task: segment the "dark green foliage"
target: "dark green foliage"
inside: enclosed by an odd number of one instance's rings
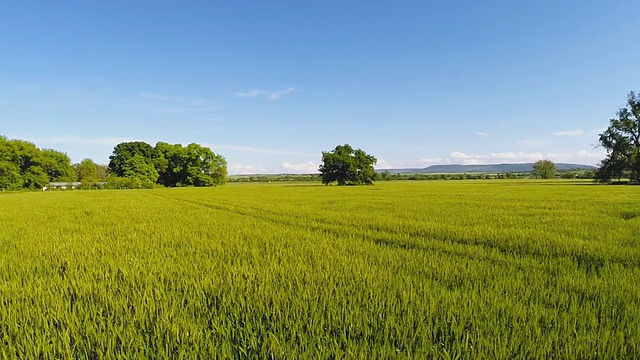
[[[71,164],[70,158],[65,154],[58,151],[48,149],[40,150],[32,143],[20,140],[10,140],[3,136],[0,136],[0,189],[17,190],[25,188],[32,189],[41,188],[53,181],[62,181],[67,182],[75,180],[75,172]]]
[[[154,148],[150,145],[141,141],[136,141],[134,142],[124,142],[116,145],[111,156],[109,157],[110,161],[108,167],[111,174],[120,177],[131,176],[132,171],[136,171],[139,167],[142,169],[142,165],[140,161],[145,162],[152,166],[151,160],[154,153]],[[139,160],[132,160],[137,155]],[[153,177],[153,173],[149,175]],[[144,172],[147,173],[146,168]]]
[[[156,145],[153,157],[153,161],[159,174],[158,183],[167,186],[174,186],[179,183],[182,176],[180,172],[182,165],[185,161],[184,156],[185,155],[184,148],[179,144],[170,144],[163,142],[158,142]]]
[[[23,175],[23,187],[29,189],[36,189],[41,188],[45,186],[49,183],[49,179],[46,173],[42,167],[35,165],[37,166],[31,166],[27,168]]]
[[[159,175],[150,159],[146,158],[139,154],[135,154],[135,155],[126,160],[123,167],[124,173],[120,176],[128,178],[138,178],[148,180],[154,183],[158,180]]]
[[[322,182],[326,185],[336,181],[340,185],[369,185],[373,183],[377,176],[374,170],[373,166],[378,161],[375,157],[366,153],[360,149],[354,150],[349,144],[338,145],[332,152],[322,152],[322,163],[319,168],[322,178]]]
[[[67,154],[51,149],[45,149],[41,151],[40,164],[47,175],[52,181],[57,181],[70,182],[75,180],[76,178],[75,170],[71,164],[71,160]]]
[[[157,184],[168,186],[209,186],[225,184],[227,175],[227,164],[225,158],[198,144],[190,144],[186,147],[159,142],[155,148],[142,141],[120,143],[115,147],[108,166],[98,165],[90,159],[85,159],[78,164],[72,165],[69,157],[64,153],[49,149],[40,150],[32,143],[20,140],[10,140],[0,135],[0,190],[38,189],[45,187],[51,182],[72,182],[77,179],[85,185],[108,180],[112,188],[149,188]]]
[[[553,178],[555,175],[556,169],[555,165],[552,161],[548,160],[541,160],[534,163],[532,174],[537,178],[546,179]]]
[[[216,154],[209,148],[193,143],[185,147],[180,144],[170,144],[163,142],[158,142],[154,148],[144,142],[119,143],[115,148],[109,165],[110,173],[118,178],[136,178],[143,182],[151,182],[170,187],[179,186],[207,186],[220,185],[226,183],[227,169],[226,160],[220,155]]]
[[[0,161],[0,189],[16,190],[22,188],[23,180],[20,172],[20,168],[15,164],[11,162],[5,161]]]
[[[617,114],[618,117],[610,120],[610,125],[604,132],[599,135],[599,139],[600,145],[606,149],[607,153],[606,158],[602,160],[601,165],[596,174],[596,179],[601,182],[610,182],[614,179],[619,179],[628,176],[632,183],[640,183],[640,95],[630,91],[627,101],[627,107],[620,109]]]

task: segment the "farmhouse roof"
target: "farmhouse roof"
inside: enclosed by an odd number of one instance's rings
[[[61,186],[78,186],[82,184],[79,182],[52,182],[48,185],[56,187]]]

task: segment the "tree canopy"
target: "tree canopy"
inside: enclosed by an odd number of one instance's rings
[[[552,161],[548,160],[540,160],[533,164],[533,169],[532,173],[536,178],[547,179],[554,177],[556,172],[556,166]]]
[[[353,149],[349,144],[335,146],[334,150],[322,153],[322,163],[319,168],[322,178],[322,182],[326,185],[335,182],[339,185],[368,185],[373,184],[376,176],[373,166],[377,162],[376,158],[360,149]]]
[[[138,141],[132,142],[123,142],[116,145],[111,156],[109,157],[110,161],[108,165],[110,174],[120,177],[130,177],[139,172],[152,177],[154,182],[157,178],[157,174],[148,174],[148,169],[144,169],[144,163],[153,167],[152,157],[155,151],[153,147],[146,142]]]
[[[88,159],[84,159],[79,163],[74,165],[76,173],[77,180],[83,183],[94,183],[104,179],[104,177],[101,178],[99,171],[99,166],[93,160],[86,158]]]
[[[627,107],[619,109],[617,113],[617,118],[610,119],[608,128],[604,132],[599,135],[599,143],[607,151],[607,156],[602,160],[599,168],[596,174],[596,179],[601,182],[610,182],[614,179],[619,179],[624,177],[628,177],[632,183],[636,184],[640,183],[640,95],[633,92],[628,93]]]
[[[37,148],[35,144],[26,141],[10,139],[0,135],[0,190],[40,189],[54,182],[70,182],[79,181],[84,185],[91,185],[105,180],[110,188],[150,188],[157,184],[168,186],[210,186],[224,184],[227,179],[227,163],[224,157],[215,153],[209,148],[193,143],[185,146],[160,142],[154,147],[142,141],[124,142],[115,146],[108,165],[99,165],[90,159],[84,159],[78,164],[71,164],[71,160],[67,154],[54,150]]]
[[[75,180],[75,172],[71,164],[70,158],[64,153],[49,149],[39,149],[32,143],[26,141],[14,139],[10,140],[3,136],[0,136],[0,189],[16,190],[25,188],[32,189],[42,188],[53,181],[71,181]]]
[[[170,187],[177,186],[209,186],[225,184],[227,175],[227,161],[220,155],[216,154],[209,148],[193,143],[185,147],[180,144],[171,144],[163,142],[158,142],[155,147],[143,142],[138,141],[117,144],[114,149],[109,166],[110,172],[116,176],[127,178],[134,178],[146,183],[150,182]]]

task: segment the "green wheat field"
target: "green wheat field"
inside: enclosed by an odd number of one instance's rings
[[[640,188],[629,186],[596,186],[588,182],[506,180],[476,181],[381,182],[369,187],[342,187],[307,184],[231,184],[220,188],[0,193],[0,357],[21,359],[256,358],[377,358],[640,358]]]

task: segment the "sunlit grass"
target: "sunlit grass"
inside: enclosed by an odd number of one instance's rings
[[[382,182],[370,187],[335,187],[271,184],[230,186],[206,189],[165,189],[130,191],[89,191],[0,194],[0,353],[3,358],[140,358],[215,358],[244,357],[306,358],[470,357],[479,358],[638,358],[640,342],[640,194],[635,187],[590,185],[582,182],[500,181]]]

